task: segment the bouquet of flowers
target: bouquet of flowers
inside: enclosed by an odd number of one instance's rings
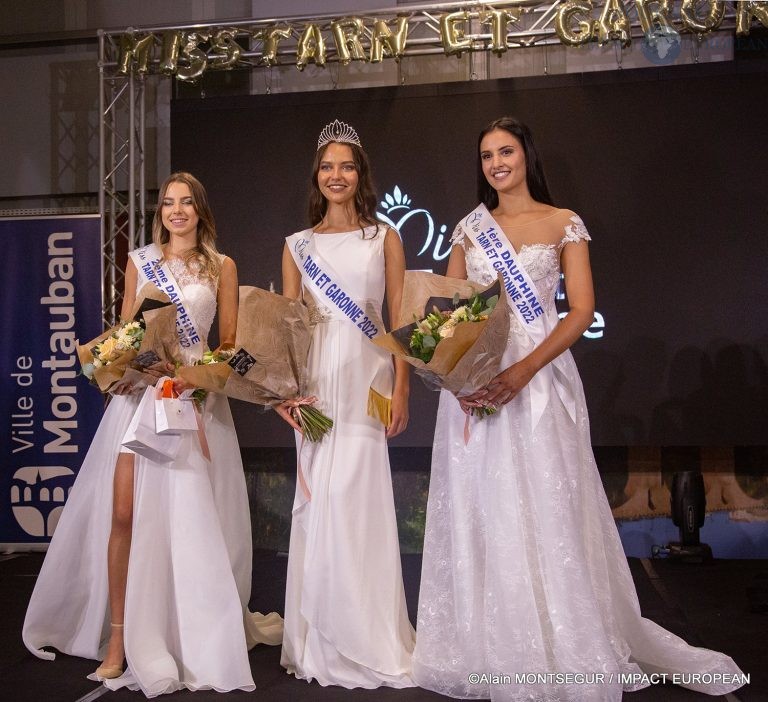
[[[188,383],[204,390],[222,393],[230,397],[265,406],[274,406],[301,396],[306,384],[306,367],[312,328],[307,307],[303,303],[252,286],[241,286],[239,290],[239,307],[235,349],[227,359],[210,356],[210,362],[178,368],[177,375]],[[290,410],[309,441],[319,441],[333,426],[333,421],[310,403],[298,403]]]
[[[483,386],[498,374],[501,357],[506,347],[509,328],[509,317],[506,298],[502,293],[501,279],[486,287],[465,280],[455,279],[420,271],[406,271],[405,281],[399,319],[415,321],[373,341],[415,367],[416,371],[431,389],[447,389],[458,397],[466,396]],[[478,408],[473,412],[482,416],[493,413],[493,408]]]
[[[415,355],[427,364],[431,361],[438,343],[445,339],[452,337],[458,324],[465,322],[478,322],[487,320],[498,302],[498,295],[494,295],[484,301],[479,295],[473,296],[467,304],[460,305],[460,298],[457,292],[453,299],[453,310],[439,310],[437,306],[433,306],[433,311],[423,319],[416,322],[416,326],[411,335],[409,346]]]
[[[114,368],[119,362],[125,368],[127,363],[135,358],[144,336],[145,329],[142,321],[132,321],[110,329],[107,336],[93,345],[90,349],[92,361],[83,363],[82,372],[90,381],[95,382],[94,377],[97,370],[110,365]]]
[[[461,300],[458,292],[454,294],[453,301],[453,310],[441,310],[433,305],[433,311],[423,319],[416,322],[416,327],[411,334],[409,346],[414,355],[427,364],[431,361],[438,345],[446,339],[452,338],[456,329],[459,324],[471,322],[482,322],[488,320],[498,302],[499,296],[495,294],[485,300],[479,295],[475,295],[464,304],[460,304]],[[474,407],[471,412],[480,418],[495,413],[496,409],[492,407]]]
[[[103,392],[108,392],[120,379],[128,379],[137,387],[153,385],[158,378],[143,371],[163,359],[173,359],[178,348],[175,329],[175,309],[166,295],[158,290],[154,285],[145,285],[140,292],[129,320],[107,330],[91,341],[77,347],[83,374]]]
[[[233,354],[235,350],[227,349],[218,349],[214,351],[208,350],[204,351],[202,358],[193,365],[197,365],[226,364]],[[199,387],[194,390],[191,396],[196,403],[199,409],[203,408],[209,390]],[[177,361],[176,367],[177,373],[181,365]]]

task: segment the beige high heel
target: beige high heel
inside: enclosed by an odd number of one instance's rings
[[[95,674],[98,678],[105,679],[112,679],[120,677],[123,673],[123,669],[122,665],[116,666],[104,666],[102,665],[96,669]],[[116,628],[123,628],[125,624],[120,624],[110,623],[110,626]]]

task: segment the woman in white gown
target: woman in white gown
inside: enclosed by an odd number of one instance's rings
[[[516,259],[533,291],[512,300],[536,310],[542,325],[536,332],[525,327],[534,316],[512,314],[508,345],[500,365],[502,372],[482,390],[462,402],[442,391],[434,442],[413,668],[414,679],[421,686],[452,697],[549,702],[620,702],[623,692],[647,686],[655,673],[704,674],[704,678],[676,678],[693,689],[720,695],[739,687],[741,672],[729,656],[693,646],[641,616],[633,582],[591,450],[589,424],[582,386],[569,348],[592,322],[594,303],[587,242],[590,238],[579,216],[552,206],[542,169],[528,128],[509,117],[492,122],[479,136],[478,193],[484,205],[462,220],[455,234],[447,275],[489,284],[498,276],[493,261]],[[571,312],[558,324],[554,303],[561,268],[564,273]],[[496,405],[499,412],[483,420],[468,419],[468,412],[478,404]],[[512,294],[524,293],[522,275],[511,278]],[[494,227],[499,244],[488,248],[490,228]],[[471,430],[465,443],[466,422]]]
[[[37,656],[52,660],[55,654],[41,649],[47,645],[67,654],[104,660],[92,677],[114,689],[125,686],[143,691],[148,698],[180,689],[254,690],[247,650],[258,641],[278,644],[283,632],[279,615],[250,615],[246,609],[250,595],[252,551],[248,501],[238,442],[226,397],[209,394],[204,404],[203,423],[212,461],[205,459],[196,433],[185,435],[180,453],[172,464],[157,464],[120,446],[141,397],[122,384],[106,410],[77,478],[50,545],[29,605],[23,629],[24,644]],[[133,253],[128,263],[122,314],[128,315],[146,278],[134,263],[135,254],[151,259],[153,254],[179,285],[181,296],[203,344],[218,308],[221,345],[234,344],[237,315],[237,275],[234,262],[216,251],[214,222],[203,186],[191,174],[175,173],[163,184],[153,225],[153,244]],[[197,361],[190,352],[183,363]]]
[[[398,234],[375,220],[376,198],[372,187],[367,159],[355,131],[336,121],[322,132],[313,168],[310,220],[315,226],[287,238],[283,256],[283,292],[294,299],[308,293],[315,301],[313,313],[320,320],[314,329],[308,364],[308,394],[319,398],[317,406],[335,421],[332,430],[317,444],[309,444],[297,433],[299,479],[294,502],[288,566],[282,665],[299,678],[348,688],[411,687],[410,662],[415,636],[407,616],[386,438],[399,434],[407,425],[408,373],[401,363],[393,370],[393,359],[372,344],[360,325],[366,316],[381,330],[380,315],[385,291],[389,310],[399,309],[404,275],[404,254]],[[340,310],[349,299],[360,304],[360,315],[347,316]],[[384,421],[391,412],[388,429],[365,411],[370,401]],[[308,260],[323,270],[313,276]],[[279,411],[298,429],[283,406]]]

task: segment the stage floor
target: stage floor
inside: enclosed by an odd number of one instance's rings
[[[750,612],[749,590],[756,588],[765,600],[768,587],[768,562],[756,560],[719,560],[707,565],[682,564],[668,561],[629,559],[644,615],[694,644],[727,652],[751,678],[751,684],[726,697],[711,697],[669,685],[652,687],[624,695],[624,702],[692,702],[715,699],[746,702],[768,702],[767,646],[768,640],[768,615]],[[59,655],[54,663],[37,659],[24,648],[21,639],[21,629],[26,607],[43,554],[16,554],[0,557],[0,602],[4,603],[0,630],[0,700],[11,702],[89,702],[98,698],[108,702],[136,702],[144,696],[125,690],[111,692],[84,677],[96,667],[93,661]],[[280,702],[338,702],[356,700],[418,702],[448,698],[419,689],[343,690],[299,681],[285,673],[279,664],[280,647],[257,646],[249,655],[257,690],[252,693],[228,693],[234,697]],[[259,551],[254,553],[252,610],[282,612],[287,558],[272,552]],[[403,566],[409,614],[414,621],[418,592],[421,556],[403,555]],[[221,702],[222,694],[210,691],[182,692],[160,698],[169,701],[186,699],[192,702]]]

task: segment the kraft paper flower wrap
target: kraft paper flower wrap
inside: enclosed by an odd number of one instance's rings
[[[180,367],[176,374],[190,384],[208,391],[223,393],[230,397],[257,404],[272,406],[299,395],[306,384],[306,366],[311,337],[311,326],[308,308],[301,302],[251,286],[240,286],[237,331],[234,356],[225,362]]]
[[[500,361],[506,347],[509,328],[509,311],[500,276],[497,281],[486,287],[473,282],[420,271],[406,271],[399,320],[401,324],[408,320],[412,322],[374,340],[376,344],[415,367],[417,373],[431,389],[444,388],[459,397],[482,387],[498,374]],[[409,344],[411,337],[419,322],[435,307],[440,310],[451,310],[455,305],[454,298],[458,294],[460,304],[464,304],[477,295],[484,301],[498,295],[498,301],[486,321],[458,322],[451,337],[442,339],[437,345],[431,360],[427,363],[412,354]]]
[[[234,354],[226,361],[180,367],[176,374],[187,382],[203,390],[222,393],[230,397],[265,406],[273,406],[301,395],[306,387],[307,360],[310,346],[312,325],[309,310],[302,302],[250,286],[240,286],[237,332]],[[309,403],[304,402],[291,409],[292,413],[302,430],[305,438],[312,442],[319,441],[333,426],[333,421]]]
[[[140,322],[143,333],[139,347],[122,350],[116,347],[109,355],[110,360],[101,363],[98,367],[94,352],[99,344],[106,342],[125,327],[125,323],[114,326],[85,344],[78,345],[78,356],[84,373],[96,383],[102,392],[107,392],[117,382],[124,379],[133,383],[135,387],[142,387],[156,383],[156,377],[142,372],[143,369],[161,360],[173,360],[178,354],[178,342],[175,329],[176,307],[171,304],[169,298],[154,285],[147,284],[140,290],[129,319]]]

